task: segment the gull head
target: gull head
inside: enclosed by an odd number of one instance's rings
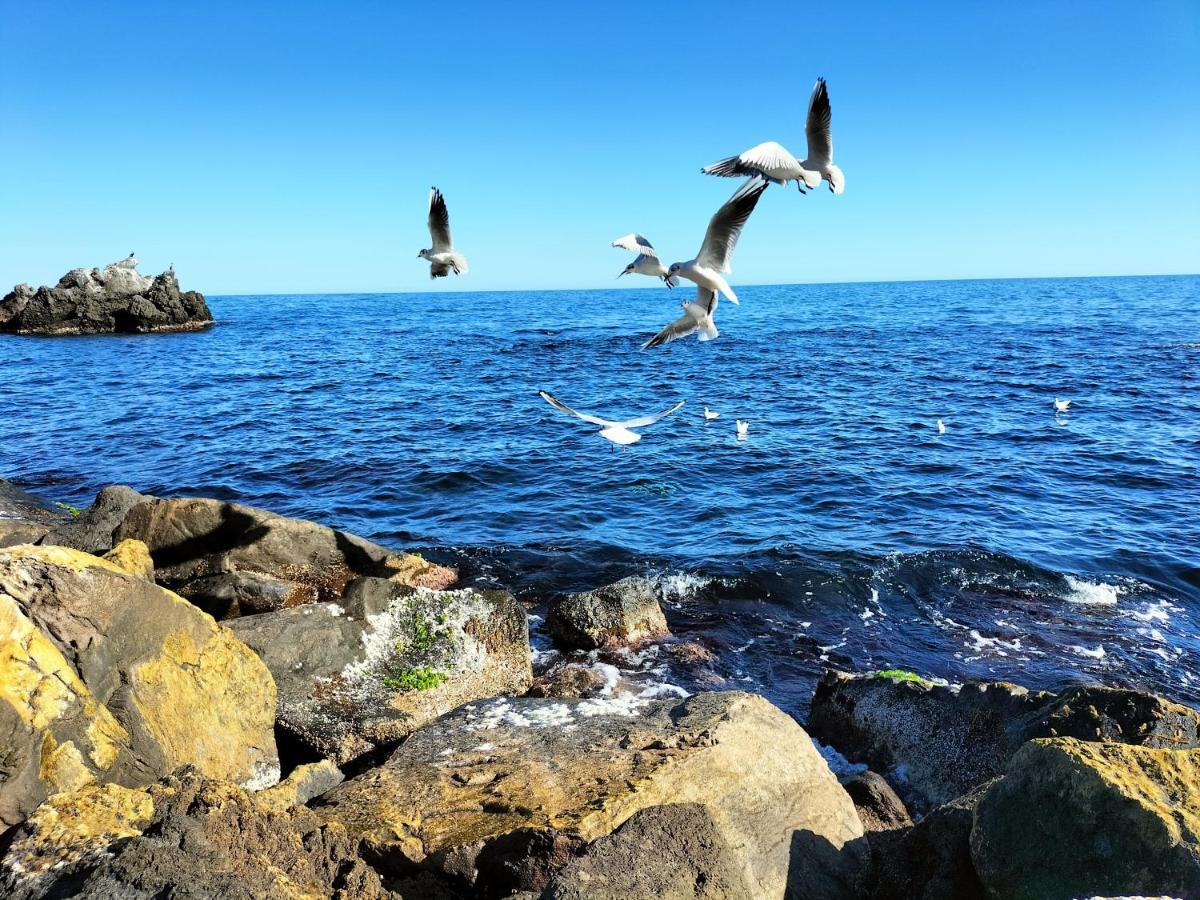
[[[668,277],[676,274],[680,272],[683,267],[681,263],[673,263],[668,270]]]
[[[616,278],[619,278],[625,275],[634,273],[635,267],[633,263],[628,264]]]
[[[431,253],[431,249],[423,249],[416,255],[418,259],[424,258],[428,258],[429,254]]]

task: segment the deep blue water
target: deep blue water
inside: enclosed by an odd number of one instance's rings
[[[1187,701],[1200,698],[1200,277],[1164,277],[741,287],[742,306],[719,308],[720,340],[639,351],[639,343],[676,315],[684,290],[209,298],[220,324],[207,332],[164,336],[37,339],[0,336],[0,473],[50,498],[86,506],[100,485],[121,481],[155,494],[217,496],[326,522],[389,544],[424,546],[531,599],[643,571],[661,579],[674,629],[717,650],[716,674],[801,711],[821,666],[902,666],[945,678],[1000,677],[1043,688],[1078,679],[1145,686]],[[688,402],[624,453],[537,398],[542,387],[582,410],[618,418]],[[752,422],[748,440],[735,439],[734,418]],[[1054,415],[1055,395],[1073,399],[1069,415]],[[705,425],[705,403],[722,417]]]

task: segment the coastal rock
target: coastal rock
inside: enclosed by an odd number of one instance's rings
[[[670,632],[656,596],[653,583],[644,578],[630,577],[596,590],[567,596],[557,601],[550,610],[546,625],[557,642],[568,648],[588,650],[597,648],[634,645],[668,636]]]
[[[946,803],[1003,773],[1014,754],[1029,740],[1040,737],[1068,735],[1090,740],[1118,740],[1138,745],[1183,748],[1200,746],[1200,712],[1147,694],[1119,689],[1076,687],[1059,696],[1046,692],[1033,692],[1009,683],[968,683],[957,689],[916,679],[826,672],[817,688],[808,724],[813,736],[854,760],[889,775],[910,807],[921,812]]]
[[[127,785],[144,784],[181,765],[192,764],[208,775],[260,787],[274,782],[280,773],[274,737],[275,687],[265,666],[248,648],[184,600],[104,560],[61,546],[0,548],[0,748],[0,823],[16,824],[50,793],[110,780]]]
[[[739,862],[723,836],[716,820],[705,806],[696,802],[652,807],[637,812],[611,834],[601,838],[588,847],[583,856],[568,863],[543,895],[543,900],[629,900],[633,898],[657,898],[661,900],[743,900],[756,894],[743,878]]]
[[[162,897],[255,900],[266,898],[332,898],[343,900],[401,900],[399,895],[385,889],[376,873],[358,856],[358,843],[337,823],[323,823],[306,808],[266,809],[250,794],[233,784],[207,779],[190,769],[185,769],[142,791],[112,785],[94,786],[52,797],[17,831],[0,865],[0,893],[11,900],[39,900],[50,895],[145,900]]]
[[[124,485],[110,485],[101,489],[90,507],[77,516],[56,526],[46,534],[40,543],[66,546],[96,555],[102,555],[113,549],[114,544],[113,535],[130,509],[140,503],[156,499]]]
[[[526,691],[532,680],[527,618],[523,608],[507,592],[439,591],[412,588],[389,579],[365,577],[354,580],[339,603],[318,603],[229,621],[231,631],[259,654],[274,676],[279,690],[278,724],[307,747],[342,764],[397,741],[446,712],[470,700]]]
[[[867,771],[854,776],[842,784],[854,803],[866,833],[886,831],[912,826],[912,821],[903,802],[883,777],[872,771]]]
[[[202,295],[195,291],[181,292],[174,272],[169,271],[152,278],[139,275],[134,269],[114,265],[101,269],[75,269],[63,276],[55,287],[42,286],[35,290],[26,285],[19,285],[0,301],[0,332],[33,335],[67,335],[113,333],[139,333],[195,330],[211,326],[213,319]]]
[[[538,697],[573,698],[599,696],[608,684],[607,680],[592,667],[580,664],[566,663],[554,666],[536,678],[528,693],[529,696]]]
[[[971,841],[973,861],[989,896],[1002,900],[1024,898],[1052,900],[1100,895],[1163,894],[1178,897],[1200,897],[1200,750],[1169,750],[1066,738],[1033,740],[1013,757],[1006,776],[988,790],[976,809]]]
[[[344,775],[331,760],[322,760],[318,762],[301,765],[288,774],[287,778],[277,784],[256,793],[255,801],[261,808],[271,810],[284,810],[307,803],[332,789],[344,781]]]
[[[411,587],[426,588],[432,590],[445,590],[455,585],[458,580],[458,572],[453,568],[436,564],[423,559],[419,554],[411,553],[392,554],[383,562],[390,579]]]
[[[730,692],[701,694],[682,700],[640,701],[629,698],[595,700],[503,699],[466,705],[411,735],[384,764],[349,780],[319,800],[315,810],[361,835],[381,865],[402,869],[413,864],[444,866],[449,857],[466,882],[482,875],[490,846],[519,830],[561,832],[588,843],[611,833],[639,810],[667,803],[704,803],[739,864],[729,875],[749,883],[753,896],[782,897],[786,889],[798,897],[853,896],[865,860],[861,826],[852,803],[807,735],[791,718],[758,695]]]
[[[0,547],[36,542],[65,517],[65,513],[53,509],[39,498],[23,490],[5,479],[0,478]]]
[[[117,544],[113,549],[103,555],[102,558],[113,563],[126,572],[154,583],[155,573],[154,566],[147,547],[143,542],[132,539],[126,539]]]

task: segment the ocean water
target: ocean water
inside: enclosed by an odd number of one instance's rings
[[[754,688],[802,716],[821,667],[904,668],[951,681],[987,676],[1050,689],[1079,681],[1142,686],[1185,701],[1200,701],[1200,277],[1160,277],[746,287],[717,313],[721,339],[640,351],[639,344],[677,314],[684,290],[234,297],[209,298],[219,326],[192,334],[41,339],[0,336],[0,473],[53,500],[86,505],[101,485],[122,481],[150,494],[217,496],[335,525],[389,544],[418,547],[462,567],[468,578],[508,586],[530,602],[639,573],[658,580],[674,632],[715,653],[705,670],[682,669],[656,651],[617,663],[687,689],[700,685]],[[626,451],[613,450],[589,425],[553,410],[536,395],[545,388],[576,408],[619,419],[687,402]],[[734,418],[750,420],[749,438],[736,440]],[[1054,397],[1072,398],[1070,413],[1055,415]],[[706,425],[704,404],[722,415]]]

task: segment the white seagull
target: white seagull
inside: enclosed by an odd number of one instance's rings
[[[706,421],[713,420],[719,418],[720,414],[717,412],[710,411],[706,405],[704,408],[704,417]]]
[[[642,345],[642,349],[658,346],[697,332],[699,342],[707,341],[717,338],[719,334],[713,319],[719,300],[718,296],[711,288],[699,287],[694,301],[684,301],[681,305],[685,311],[684,315],[667,325],[657,334]]]
[[[443,195],[435,186],[430,191],[428,219],[428,224],[433,246],[419,251],[418,258],[427,259],[430,263],[430,275],[431,279],[447,276],[451,271],[460,276],[468,271],[467,258],[454,249],[451,236],[448,213]]]
[[[110,264],[110,268],[118,268],[136,270],[138,263],[132,250],[129,256],[115,263]]]
[[[936,421],[937,430],[939,434],[944,434],[946,430],[946,427],[943,422],[939,417]]]
[[[639,274],[661,278],[670,288],[678,285],[678,278],[668,275],[666,266],[660,261],[657,252],[647,238],[639,233],[631,233],[612,242],[612,247],[628,250],[639,254],[634,261],[627,266],[617,277],[629,274]]]
[[[1069,409],[1072,401],[1066,398],[1066,400],[1055,398],[1054,402],[1054,406],[1057,413],[1067,412]]]
[[[554,408],[593,424],[602,426],[599,434],[616,445],[626,446],[637,442],[643,437],[630,429],[648,426],[673,413],[683,406],[685,401],[682,400],[670,408],[661,412],[621,421],[613,421],[573,410],[564,404],[547,391],[539,391],[539,395]]]
[[[764,142],[736,156],[724,159],[702,169],[705,174],[729,177],[758,175],[774,183],[785,185],[793,179],[804,193],[801,183],[810,189],[818,187],[822,179],[829,181],[832,193],[841,194],[844,190],[844,176],[840,169],[832,163],[831,109],[825,79],[818,78],[810,98],[806,122],[808,156],[802,163],[784,147],[775,141]]]
[[[748,436],[748,432],[750,424],[748,421],[744,421],[740,420],[736,420],[736,430],[738,439],[744,439]]]
[[[714,292],[718,291],[736,305],[740,302],[723,275],[732,272],[730,265],[740,233],[769,182],[754,177],[741,186],[711,218],[700,250],[693,260],[674,263],[668,269],[668,275],[678,275]]]

